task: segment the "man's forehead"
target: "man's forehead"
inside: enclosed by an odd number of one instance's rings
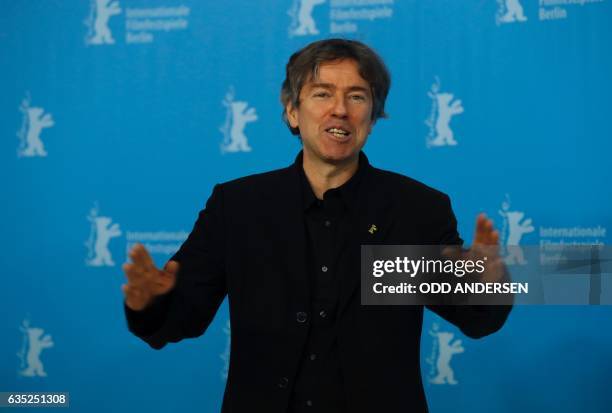
[[[355,75],[348,86],[348,88],[365,89],[370,89],[371,85],[361,76],[357,62],[350,59],[345,59],[341,60],[337,60],[324,62],[320,63],[316,69],[308,75],[302,87],[335,87],[337,76],[330,76],[331,72],[338,70],[345,71],[352,66]],[[338,66],[342,64],[341,68]]]

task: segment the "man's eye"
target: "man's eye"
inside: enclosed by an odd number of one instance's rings
[[[312,96],[317,97],[328,97],[331,95],[327,92],[317,92]]]
[[[366,100],[365,96],[361,95],[351,95],[350,98],[351,99],[355,101],[362,102]]]

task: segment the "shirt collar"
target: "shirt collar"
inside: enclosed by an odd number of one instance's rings
[[[339,192],[340,197],[347,208],[353,207],[356,203],[358,199],[359,188],[367,169],[369,162],[365,154],[361,151],[359,154],[359,159],[358,168],[354,175],[345,183],[339,187],[326,191],[324,198]],[[295,160],[293,167],[296,168],[300,177],[300,181],[303,205],[304,210],[306,210],[319,201],[316,197],[305,174],[303,167],[303,151],[300,151]]]

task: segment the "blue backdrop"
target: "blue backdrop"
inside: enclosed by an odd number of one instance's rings
[[[470,241],[476,215],[482,211],[493,217],[506,245],[537,245],[567,243],[609,243],[612,225],[610,180],[612,68],[611,0],[260,0],[197,1],[193,0],[21,0],[0,4],[0,153],[3,187],[1,247],[3,257],[0,296],[0,391],[69,391],[73,411],[94,412],[164,411],[219,411],[227,366],[230,332],[225,304],[204,336],[154,351],[127,331],[122,310],[122,268],[129,246],[138,241],[147,245],[161,266],[185,238],[216,182],[290,165],[301,146],[281,122],[279,96],[286,60],[295,50],[314,40],[330,37],[358,38],[372,46],[384,57],[394,78],[386,109],[390,117],[377,123],[365,150],[374,165],[418,179],[451,195],[463,238]],[[612,361],[611,307],[558,306],[515,308],[502,332],[482,340],[465,339],[455,327],[427,313],[422,337],[422,373],[432,412],[609,411],[612,399],[609,389]]]

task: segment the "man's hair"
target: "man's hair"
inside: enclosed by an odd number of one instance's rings
[[[384,110],[385,102],[390,86],[390,74],[383,61],[375,51],[366,45],[358,41],[342,39],[327,39],[311,43],[291,56],[286,66],[286,77],[282,85],[280,99],[283,106],[283,120],[294,135],[299,135],[299,128],[292,128],[287,118],[286,107],[288,103],[292,103],[293,107],[298,108],[300,103],[299,98],[302,87],[309,81],[317,78],[319,68],[322,63],[347,59],[353,60],[357,63],[359,75],[369,83],[373,101],[371,121],[387,117]]]

